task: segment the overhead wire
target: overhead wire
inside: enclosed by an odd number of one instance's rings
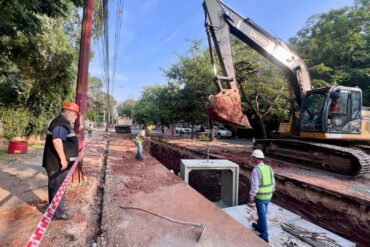
[[[102,30],[101,47],[98,41],[98,48],[101,55],[101,63],[103,70],[102,72],[103,76],[102,76],[106,86],[107,98],[106,113],[107,111],[107,125],[111,123],[111,119],[112,114],[111,109],[111,99],[110,95],[114,96],[113,95],[114,86],[115,82],[117,66],[117,62],[119,51],[122,24],[123,14],[123,8],[124,0],[117,0],[116,12],[117,11],[115,23],[115,28],[114,41],[112,63],[110,63],[109,50],[109,19],[108,4],[108,0],[100,0],[99,2],[101,7],[100,16],[102,23]],[[113,67],[112,72],[110,78],[110,64]]]
[[[113,58],[112,67],[113,65],[112,76],[112,86],[111,88],[112,92],[112,96],[114,87],[116,74],[117,64],[117,60],[119,52],[120,39],[121,35],[121,31],[123,15],[123,5],[124,1],[123,0],[119,0],[117,1],[116,14],[115,33],[114,39]]]
[[[111,106],[109,94],[110,94],[110,87],[109,66],[109,37],[108,20],[109,22],[108,15],[108,0],[101,0],[103,1],[102,6],[103,6],[102,10],[103,24],[104,22],[103,29],[103,49],[104,67],[104,71],[106,87],[107,97],[107,114],[106,125],[107,123],[106,129],[110,128],[109,127],[111,114]]]

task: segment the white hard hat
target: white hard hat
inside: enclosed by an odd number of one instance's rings
[[[143,136],[144,138],[145,134],[145,130],[141,130],[140,132],[140,136]]]
[[[262,151],[258,149],[255,149],[252,154],[251,156],[252,156],[259,159],[264,159],[264,155]]]

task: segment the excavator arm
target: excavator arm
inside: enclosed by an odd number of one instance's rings
[[[286,44],[269,34],[251,20],[243,18],[239,14],[224,3],[218,0],[204,0],[203,5],[205,13],[205,23],[211,56],[211,60],[215,77],[216,86],[220,92],[215,96],[210,98],[210,102],[208,108],[209,115],[215,119],[229,124],[238,127],[250,128],[249,121],[242,112],[241,107],[240,95],[237,86],[230,36],[232,34],[258,52],[268,60],[283,70],[287,78],[293,89],[297,103],[301,106],[302,101],[307,91],[311,89],[311,83],[308,71],[302,59],[288,49]],[[218,75],[213,56],[212,42],[218,56],[222,71],[222,75]],[[226,84],[226,88],[222,85]]]

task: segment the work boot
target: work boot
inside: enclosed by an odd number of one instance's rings
[[[257,235],[266,242],[269,243],[269,240],[264,238],[262,238],[264,237],[260,234]]]
[[[253,222],[252,225],[252,226],[256,231],[260,232],[260,229],[257,223]]]

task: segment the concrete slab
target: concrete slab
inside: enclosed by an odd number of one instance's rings
[[[182,159],[180,169],[180,177],[187,183],[189,183],[190,172],[194,170],[217,170],[222,171],[221,184],[221,201],[216,204],[220,207],[221,205],[232,206],[238,206],[238,195],[239,173],[239,165],[235,163],[228,160],[220,160],[198,159]]]
[[[298,215],[288,210],[282,208],[270,202],[268,210],[268,218],[269,237],[270,245],[276,247],[296,246],[303,247],[308,247],[312,245],[290,234],[281,227],[282,224],[289,224],[295,226],[295,228],[301,228],[310,233],[323,233],[323,236],[335,241],[337,247],[355,247],[355,244],[329,231],[303,219]],[[224,208],[223,210],[248,229],[254,231],[251,225],[257,218],[257,213],[254,204],[242,205],[234,207]],[[335,246],[328,243],[328,246]]]
[[[253,230],[252,225],[251,227],[252,222],[256,222],[257,218],[257,212],[254,204],[250,204],[246,205],[242,205],[234,207],[224,208],[223,210],[247,228]],[[302,218],[300,216],[292,212],[282,208],[272,203],[268,204],[268,213],[267,222],[269,228],[276,225],[280,225],[283,223],[289,222],[300,219]]]

